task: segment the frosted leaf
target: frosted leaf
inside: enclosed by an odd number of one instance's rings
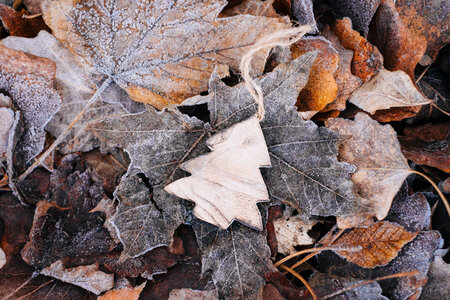
[[[5,157],[8,146],[8,140],[11,128],[12,128],[14,121],[14,111],[9,108],[5,107],[1,107],[0,110],[0,161]]]
[[[50,34],[42,30],[37,37],[31,39],[18,37],[9,37],[0,42],[9,48],[26,52],[31,54],[50,59],[56,62],[56,81],[55,88],[62,94],[63,98],[62,106],[60,110],[50,122],[45,129],[57,137],[67,126],[84,106],[94,93],[97,88],[95,82],[101,81],[101,77],[94,74],[94,70],[90,68],[81,60],[72,54],[65,48]],[[117,91],[116,85],[112,85],[99,97],[106,102],[99,101],[92,107],[87,112],[77,123],[65,141],[61,146],[63,154],[76,151],[87,151],[99,146],[105,146],[99,142],[97,138],[84,129],[90,124],[97,122],[101,119],[121,115],[130,112],[142,111],[145,109],[142,104],[138,104],[120,91]]]
[[[56,38],[75,54],[81,57],[100,74],[110,76],[137,101],[149,103],[159,108],[174,102],[179,103],[185,98],[207,89],[209,77],[216,64],[226,64],[237,70],[241,57],[255,41],[279,28],[285,28],[289,25],[272,18],[243,15],[226,18],[216,18],[227,2],[223,0],[193,1],[157,0],[122,1],[103,0],[99,1],[87,0],[82,1],[52,0],[44,0],[41,6],[45,22],[51,27]],[[262,51],[255,57],[253,69],[259,74],[263,71],[265,60],[269,50]]]
[[[61,100],[59,95],[53,87],[55,72],[55,66],[53,62],[47,59],[25,54],[20,51],[15,51],[0,45],[0,89],[6,92],[10,97],[15,108],[21,111],[23,119],[23,133],[18,140],[17,149],[25,161],[29,161],[41,152],[44,146],[45,136],[44,128],[50,120],[59,109],[61,104]]]

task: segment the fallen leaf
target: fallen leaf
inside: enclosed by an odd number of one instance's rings
[[[407,230],[411,232],[416,232],[429,229],[431,221],[431,209],[424,195],[420,193],[416,193],[410,196],[401,190],[394,199],[392,206],[386,218],[389,222],[394,222],[402,226]]]
[[[93,293],[98,295],[103,292],[112,289],[114,284],[114,274],[108,274],[103,272],[98,269],[98,264],[96,264],[71,268],[65,268],[62,261],[58,260],[48,267],[40,271],[40,273],[74,285],[79,286]]]
[[[308,282],[317,294],[318,297],[322,298],[341,290],[361,283],[364,280],[353,279],[355,278],[340,277],[316,272],[311,277]],[[331,298],[332,299],[348,300],[357,299],[384,300],[389,300],[382,295],[382,290],[378,282],[373,282],[371,283],[362,285],[347,291]]]
[[[413,239],[418,234],[406,231],[403,227],[395,223],[380,221],[366,228],[355,228],[338,238],[333,244],[333,246],[354,247],[361,246],[363,249],[356,251],[335,251],[335,252],[353,263],[365,268],[372,268],[385,265],[396,257],[401,248]]]
[[[113,289],[108,291],[104,294],[98,297],[98,300],[117,300],[121,299],[134,300],[138,300],[140,294],[144,288],[147,282],[145,282],[140,285],[133,288],[127,288],[127,287],[119,289]]]
[[[316,21],[314,15],[313,8],[313,4],[312,0],[292,0],[291,3],[291,9],[293,18],[301,25],[310,25],[311,27],[310,34],[317,34],[319,30],[318,30]]]
[[[417,139],[421,140],[425,142],[430,142],[443,141],[447,139],[450,134],[450,122],[446,121],[440,121],[438,122],[427,123],[415,126],[409,127],[405,127],[403,131],[404,133],[404,137],[409,140],[413,139]]]
[[[287,298],[283,297],[283,296],[277,288],[271,284],[266,284],[262,289],[261,293],[260,294],[262,299],[280,300],[284,300]]]
[[[334,110],[343,111],[346,107],[346,102],[352,92],[358,88],[362,85],[362,80],[358,77],[352,74],[351,69],[351,65],[353,57],[353,51],[344,48],[341,44],[338,38],[327,25],[322,31],[322,35],[329,40],[332,46],[337,52],[339,56],[339,61],[338,68],[334,75],[338,88],[338,92],[336,98],[332,103],[328,104],[325,108],[321,110],[322,113],[329,112]],[[337,115],[333,115],[329,117],[337,117]]]
[[[56,83],[55,87],[62,95],[63,101],[60,111],[55,115],[45,129],[55,136],[59,136],[63,130],[67,127],[92,96],[97,88],[94,83],[102,79],[95,75],[93,70],[87,67],[81,59],[73,55],[66,49],[49,33],[41,31],[38,36],[32,39],[28,39],[15,37],[9,37],[1,41],[2,44],[12,49],[23,51],[38,56],[47,58],[56,62]],[[64,153],[70,153],[76,151],[88,151],[96,147],[100,147],[104,150],[104,145],[99,142],[97,138],[84,129],[90,124],[97,122],[101,119],[130,113],[136,113],[145,109],[141,103],[140,106],[133,106],[129,103],[137,103],[119,92],[111,84],[110,91],[105,91],[100,97],[103,101],[99,101],[92,107],[85,114],[77,123],[62,145],[60,150]]]
[[[0,248],[0,269],[4,267],[6,263],[6,255],[4,251],[2,251],[4,250]]]
[[[61,104],[61,99],[57,92],[53,87],[55,75],[55,64],[50,60],[26,54],[20,51],[15,51],[0,45],[0,90],[6,91],[10,96],[15,108],[19,110],[23,116],[24,132],[19,139],[16,152],[21,154],[25,161],[29,161],[42,151],[44,146],[45,136],[44,128],[50,120],[59,109]]]
[[[381,1],[382,0],[330,0],[329,2],[334,13],[341,19],[345,17],[350,18],[354,26],[355,30],[361,32],[365,37],[369,31],[369,26],[376,11]]]
[[[381,125],[376,121],[372,120],[369,116],[363,113],[358,113],[353,121],[339,118],[327,120],[326,126],[340,135],[343,140],[339,147],[339,153],[341,160],[351,163],[357,166],[358,170],[352,175],[352,180],[358,188],[360,195],[369,201],[374,209],[376,217],[381,221],[385,218],[391,205],[392,200],[396,194],[403,182],[410,174],[410,169],[406,159],[402,154],[396,133],[390,125]]]
[[[371,28],[368,39],[372,43],[378,47],[384,58],[384,67],[391,71],[402,70],[410,76],[414,81],[414,70],[417,64],[420,60],[425,52],[427,43],[425,39],[421,37],[413,35],[408,28],[403,23],[395,8],[395,3],[391,0],[382,0],[371,24]]]
[[[427,42],[427,47],[426,54],[434,61],[441,47],[450,42],[450,33],[448,25],[450,22],[450,6],[448,2],[439,0],[419,2],[408,0],[397,0],[395,3],[395,7],[402,21],[414,35],[424,38]]]
[[[352,73],[362,79],[363,83],[367,81],[373,76],[378,73],[383,65],[383,57],[377,49],[356,31],[352,29],[352,21],[348,18],[345,18],[337,21],[332,28],[333,31],[339,39],[341,43],[346,49],[351,49],[354,53],[351,68]]]
[[[50,192],[40,200],[36,207],[33,224],[29,234],[29,240],[22,249],[22,257],[29,264],[38,268],[45,267],[59,259],[69,256],[79,256],[106,253],[113,249],[116,244],[111,238],[107,230],[103,226],[102,212],[88,213],[103,199],[103,191],[100,181],[92,170],[86,169],[79,165],[80,159],[77,155],[67,155],[61,162],[59,166],[51,175]]]
[[[310,51],[320,50],[312,67],[309,76],[308,82],[299,94],[297,104],[300,111],[320,111],[328,104],[332,102],[336,99],[338,88],[334,75],[338,67],[339,57],[336,51],[331,45],[330,42],[322,37],[313,37],[309,38],[305,38],[291,46],[292,54],[294,59]]]
[[[32,15],[41,13],[40,5],[42,1],[43,0],[23,0],[22,2],[25,6],[30,14],[32,14]]]
[[[180,2],[162,1],[154,5],[154,1],[145,1],[133,3],[115,3],[110,0],[98,2],[88,0],[74,2],[61,0],[57,1],[45,0],[41,6],[45,20],[58,40],[74,54],[81,57],[100,74],[109,76],[131,96],[134,100],[151,104],[160,109],[172,103],[179,103],[186,98],[207,89],[209,77],[216,64],[227,64],[237,71],[241,56],[248,50],[251,45],[263,35],[288,26],[274,18],[259,17],[247,15],[242,15],[226,18],[216,18],[226,2],[222,0],[212,0],[205,2],[197,2],[192,0]],[[257,75],[263,71],[265,60],[269,50],[259,52],[254,61],[253,69]],[[236,31],[244,33],[236,36]]]
[[[287,256],[298,251],[293,247],[304,245],[310,245],[316,241],[308,235],[308,231],[318,222],[314,221],[305,222],[297,215],[292,215],[293,211],[292,209],[286,209],[282,218],[277,219],[273,221],[273,225],[275,230],[278,247],[278,252],[283,254]]]
[[[379,73],[366,82],[358,89],[351,94],[349,101],[364,110],[372,114],[379,110],[395,107],[420,106],[420,105],[429,104],[429,100],[424,97],[415,87],[408,75],[402,71],[391,72],[382,68]]]
[[[280,205],[275,205],[277,206],[273,206],[269,207],[268,211],[267,220],[265,228],[267,233],[267,243],[270,249],[272,258],[273,257],[275,257],[278,252],[277,250],[278,246],[278,244],[274,225],[274,221],[279,218],[283,217],[283,210]]]
[[[450,295],[450,265],[445,262],[440,256],[436,256],[434,260],[431,264],[428,274],[428,279],[427,283],[423,288],[422,292],[419,299],[424,299],[422,300],[430,299],[443,300],[447,299]]]
[[[225,8],[219,15],[219,18],[229,17],[233,16],[242,15],[246,14],[256,16],[263,16],[273,18],[278,18],[280,17],[276,12],[273,6],[274,0],[268,0],[264,1],[258,0],[245,0],[245,1],[228,9]]]
[[[266,274],[266,282],[271,285],[275,287],[287,300],[295,300],[302,299],[306,296],[308,296],[307,288],[299,289],[294,286],[291,281],[286,278],[282,273],[278,272],[271,272]],[[265,299],[267,298],[262,298]]]
[[[8,143],[10,134],[10,130],[12,129],[14,121],[14,112],[12,109],[5,107],[0,107],[0,160],[2,160],[2,158],[6,157],[6,153],[8,148]]]
[[[212,300],[219,299],[216,290],[210,290],[200,291],[184,288],[186,289],[175,289],[171,291],[168,300],[179,300],[183,299],[198,300]]]
[[[50,29],[43,21],[42,17],[30,18],[22,18],[27,15],[23,12],[25,11],[20,12],[10,7],[0,4],[0,20],[4,27],[8,32],[12,36],[29,37],[29,38],[37,36],[40,31],[43,30],[50,32]]]
[[[251,227],[262,230],[263,226],[257,203],[269,201],[269,195],[259,169],[261,167],[270,167],[270,158],[259,121],[255,116],[234,125],[208,138],[205,142],[212,151],[202,156],[197,157],[181,164],[180,168],[191,174],[191,176],[180,179],[171,183],[164,188],[166,192],[191,201],[195,202],[193,213],[196,217],[224,229],[228,228],[235,219]]]

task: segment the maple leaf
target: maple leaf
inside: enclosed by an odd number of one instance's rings
[[[240,59],[250,46],[264,34],[289,25],[272,18],[243,15],[221,19],[216,17],[226,4],[223,0],[196,1],[148,0],[134,1],[133,3],[108,0],[96,1],[87,0],[83,1],[45,0],[41,6],[46,23],[50,26],[55,37],[75,54],[83,58],[89,66],[95,68],[98,73],[108,75],[120,86],[125,89],[134,100],[149,103],[159,108],[165,107],[170,103],[179,103],[185,98],[199,93],[207,88],[209,77],[216,64],[226,64],[237,70]],[[254,69],[256,73],[262,73],[268,50],[259,53],[255,60]]]
[[[350,252],[346,251],[334,251],[351,262],[363,267],[368,268],[385,265],[390,261],[395,258],[398,252],[404,245],[412,240],[417,234],[406,231],[402,226],[389,222],[378,222],[366,228],[356,228],[341,236],[338,240],[332,244],[336,246],[348,246],[353,247],[358,246],[362,246],[362,250]]]

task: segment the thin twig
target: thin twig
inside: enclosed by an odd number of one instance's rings
[[[373,283],[373,282],[382,280],[395,278],[404,277],[414,276],[419,274],[419,270],[414,270],[416,271],[398,273],[396,274],[380,277],[370,280],[365,281],[349,287],[340,290],[328,295],[323,297],[322,299],[325,300],[331,298],[348,291],[367,284]]]
[[[303,283],[310,293],[313,299],[314,300],[319,300],[319,299],[312,288],[311,287],[308,283],[302,276],[292,269],[284,265],[280,265],[280,267],[291,273],[293,275]]]
[[[35,168],[41,165],[44,161],[59,144],[66,138],[70,131],[89,108],[94,104],[96,100],[100,95],[108,86],[112,81],[112,80],[109,76],[97,90],[95,93],[78,114],[74,119],[64,130],[50,146],[22,175],[19,176],[16,181],[19,182],[23,181]]]
[[[417,85],[418,83],[422,78],[428,70],[430,68],[431,64],[429,64],[424,70],[415,82]]]

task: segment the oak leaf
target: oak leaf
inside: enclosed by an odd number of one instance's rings
[[[394,107],[401,107],[418,106],[431,103],[416,88],[410,77],[402,71],[398,71],[392,72],[382,68],[379,73],[366,82],[358,89],[351,94],[349,101],[364,110],[372,114],[379,110],[385,110]]]
[[[225,229],[236,219],[254,228],[262,230],[263,226],[256,202],[269,202],[269,195],[259,169],[261,167],[270,167],[270,158],[259,121],[255,116],[249,119],[236,124],[212,136],[205,142],[213,152],[195,158],[181,164],[180,168],[191,174],[191,176],[180,179],[171,183],[164,188],[167,192],[196,203],[193,214],[200,219]]]
[[[347,49],[354,51],[351,69],[353,74],[361,78],[365,82],[378,73],[383,64],[383,57],[378,50],[355,30],[352,29],[352,23],[349,18],[345,18],[336,21],[335,25],[332,27],[332,31],[337,35],[342,45]]]
[[[62,261],[58,260],[48,267],[39,272],[44,275],[53,277],[62,281],[76,285],[98,295],[103,292],[112,289],[114,284],[114,274],[108,274],[99,270],[99,265],[97,264],[69,268],[65,268]]]
[[[366,228],[355,228],[349,232],[344,234],[333,243],[334,246],[354,247],[361,246],[361,250],[349,252],[350,251],[334,251],[338,254],[344,257],[351,262],[365,268],[372,268],[385,265],[397,256],[397,254],[404,245],[412,240],[417,234],[408,232],[401,226],[395,223],[380,221]]]
[[[243,15],[220,19],[216,17],[227,2],[222,0],[196,1],[178,1],[166,0],[162,1],[144,0],[134,2],[105,0],[100,1],[84,0],[77,1],[57,0],[44,0],[41,6],[45,22],[50,26],[55,37],[74,54],[83,58],[88,65],[95,69],[97,73],[110,77],[135,100],[151,104],[160,109],[172,103],[179,103],[186,98],[207,89],[209,77],[216,64],[227,64],[237,71],[241,56],[248,50],[251,45],[263,35],[289,25],[272,18]],[[258,75],[263,71],[265,59],[269,50],[258,52],[253,69]]]
[[[390,125],[381,125],[376,121],[372,120],[369,116],[363,113],[358,113],[355,117],[355,121],[338,118],[327,121],[327,127],[338,133],[343,139],[339,147],[339,153],[341,160],[354,164],[358,169],[352,176],[353,181],[359,189],[360,195],[369,201],[375,210],[376,217],[380,220],[385,218],[391,205],[392,200],[396,194],[403,182],[410,173],[410,169],[406,159],[402,154],[396,133]]]

